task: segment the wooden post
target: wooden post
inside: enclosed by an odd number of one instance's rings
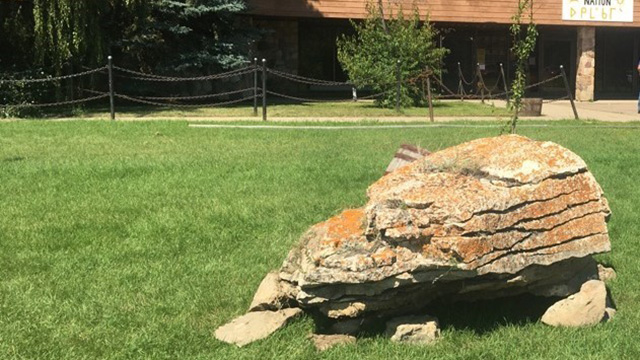
[[[572,108],[574,115],[576,120],[579,120],[579,118],[576,107],[574,101],[573,95],[570,88],[566,73],[565,72],[563,65],[560,65],[560,68],[561,72],[567,92]]]
[[[430,78],[432,74],[429,70],[429,68],[427,68],[427,94],[429,110],[430,121],[434,123],[434,115],[432,99],[431,84]]]

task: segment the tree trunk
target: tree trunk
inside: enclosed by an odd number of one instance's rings
[[[386,24],[386,20],[384,10],[383,4],[383,0],[378,0],[378,4],[379,10],[381,17],[382,27],[386,34],[389,34],[389,31]]]

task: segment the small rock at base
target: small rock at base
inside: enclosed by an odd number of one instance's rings
[[[310,337],[315,347],[319,351],[324,351],[329,349],[335,346],[345,344],[353,344],[356,342],[356,338],[353,336],[341,334],[326,335],[312,334]]]
[[[607,322],[608,321],[612,320],[615,316],[617,312],[617,310],[613,301],[611,294],[608,294],[606,300],[606,304],[605,315],[603,321]]]
[[[300,308],[290,308],[277,311],[266,311],[250,312],[233,320],[217,329],[214,334],[217,339],[224,342],[234,344],[241,347],[250,343],[267,337],[284,326],[291,319],[303,313]]]
[[[605,314],[604,321],[608,321],[612,320],[615,316],[617,312],[617,310],[613,308],[607,307],[605,310]]]
[[[440,337],[440,331],[437,318],[426,315],[421,316],[406,316],[393,319],[387,322],[386,329],[386,334],[391,337],[391,341],[418,344],[431,344]]]
[[[605,314],[607,291],[604,282],[597,280],[591,280],[584,283],[579,292],[555,303],[548,309],[542,317],[541,321],[546,324],[551,326],[574,327],[578,327],[594,325],[604,320]]]
[[[597,265],[598,271],[599,279],[605,282],[616,278],[617,275],[614,269],[610,267],[606,267],[600,264]]]

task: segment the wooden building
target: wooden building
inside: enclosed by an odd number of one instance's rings
[[[640,53],[640,0],[534,0],[534,19],[541,33],[534,53],[530,60],[530,81],[535,82],[555,76],[560,65],[565,65],[578,100],[587,101],[597,98],[614,98],[635,97],[640,86],[636,67]],[[335,43],[337,36],[351,31],[348,19],[363,19],[366,15],[366,0],[248,0],[252,21],[259,27],[270,30],[258,47],[258,55],[266,58],[272,65],[303,75],[330,80],[342,80],[345,76],[337,63]],[[488,79],[497,72],[500,62],[504,64],[508,74],[512,73],[511,41],[508,28],[517,5],[517,0],[385,0],[384,4],[410,9],[416,3],[423,18],[429,17],[439,30],[441,44],[451,50],[445,61],[445,81],[451,84],[457,83],[457,62],[461,63],[463,74],[470,76],[479,62]],[[537,89],[542,95],[551,95],[562,90],[562,83],[551,82]]]

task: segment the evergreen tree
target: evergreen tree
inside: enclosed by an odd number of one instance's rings
[[[171,73],[196,72],[221,70],[235,67],[247,62],[247,56],[251,39],[246,28],[239,24],[236,15],[246,9],[245,0],[157,0],[149,4],[148,16],[139,18],[127,29],[120,44],[123,56],[128,57],[130,62],[138,63],[141,69],[167,74]]]
[[[227,69],[245,62],[250,40],[248,32],[237,26],[238,20],[237,14],[246,9],[245,0],[93,0],[89,1],[67,0],[34,0],[24,5],[9,5],[2,3],[0,20],[1,42],[15,48],[19,45],[25,52],[19,54],[32,60],[24,67],[45,67],[52,75],[60,75],[67,65],[96,67],[105,63],[107,55],[113,54],[121,65],[152,71],[177,73],[185,71]],[[17,56],[2,55],[0,59],[0,67],[10,68],[8,62]],[[27,17],[25,8],[31,12]]]

